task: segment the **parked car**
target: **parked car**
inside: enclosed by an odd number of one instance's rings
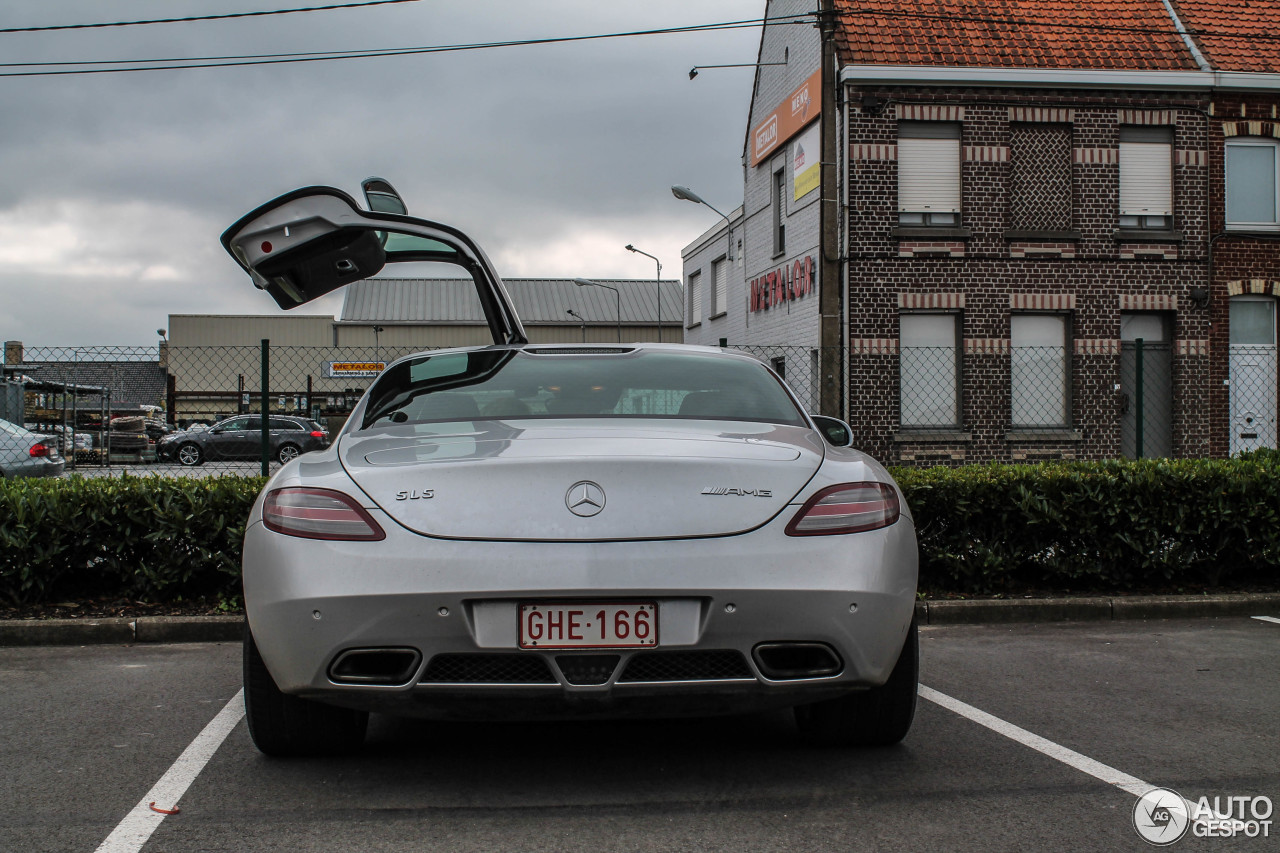
[[[242,415],[223,420],[206,429],[192,429],[166,434],[156,445],[157,457],[162,461],[174,461],[187,466],[200,465],[207,461],[256,460],[261,458],[261,415]],[[322,425],[308,418],[270,415],[268,421],[270,456],[280,462],[287,462],[302,454],[329,446],[329,434]]]
[[[883,466],[852,447],[848,424],[808,414],[779,375],[749,355],[679,344],[531,346],[503,285],[478,246],[456,229],[402,215],[366,212],[341,191],[316,187],[287,195],[249,214],[222,235],[226,248],[283,307],[296,306],[394,262],[436,260],[463,266],[475,282],[495,345],[422,353],[398,359],[372,383],[329,448],[282,467],[263,489],[248,519],[242,555],[247,620],[243,673],[249,731],[259,750],[277,756],[351,749],[363,740],[369,711],[458,719],[735,713],[790,707],[804,736],[825,745],[883,745],[902,740],[912,724],[917,693],[918,643],[914,609],[918,558],[914,525],[900,489]]]
[[[65,460],[59,452],[57,438],[51,435],[35,433],[8,421],[0,420],[0,477],[22,477],[61,476],[65,467]]]

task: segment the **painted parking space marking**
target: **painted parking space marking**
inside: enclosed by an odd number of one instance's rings
[[[922,685],[918,689],[919,696],[1006,737],[1108,784],[1112,785],[1140,798],[1158,787],[1104,764],[978,709],[966,703]]]
[[[160,779],[102,843],[95,853],[137,853],[168,814],[173,813],[179,800],[229,734],[245,715],[242,689],[222,709],[193,740]],[[154,803],[161,812],[150,807]]]
[[[1279,624],[1280,624],[1280,618],[1268,616],[1255,616],[1251,618],[1258,620]]]

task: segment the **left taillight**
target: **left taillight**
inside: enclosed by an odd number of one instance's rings
[[[326,435],[323,431],[314,430],[310,432],[310,436],[316,438],[324,438]]]
[[[282,534],[304,538],[352,541],[377,541],[385,539],[385,533],[373,518],[348,495],[335,490],[301,487],[286,487],[269,492],[263,503],[263,523],[268,529]]]
[[[901,515],[901,507],[896,491],[888,483],[862,482],[834,486],[823,489],[809,499],[784,530],[790,536],[828,535],[854,533],[887,527],[895,523]]]
[[[29,455],[32,457],[47,457],[51,455],[51,450],[49,446],[43,443],[36,443],[29,448]]]

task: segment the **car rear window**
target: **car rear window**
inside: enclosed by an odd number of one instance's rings
[[[586,353],[546,349],[535,352],[520,350],[485,350],[412,357],[389,367],[372,388],[362,426],[523,418],[673,418],[747,421],[802,425],[805,418],[782,385],[757,361],[712,354],[641,350]]]

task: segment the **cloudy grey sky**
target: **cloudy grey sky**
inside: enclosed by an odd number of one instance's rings
[[[268,66],[0,79],[0,338],[33,345],[150,344],[170,313],[270,313],[278,310],[267,295],[255,290],[217,243],[222,229],[253,207],[295,187],[325,183],[357,194],[361,178],[377,174],[393,182],[415,214],[457,225],[480,241],[503,276],[647,278],[655,274],[653,261],[622,249],[629,242],[661,259],[664,278],[680,276],[680,249],[719,219],[709,209],[672,198],[670,184],[688,184],[726,213],[741,202],[741,153],[752,80],[750,68],[710,70],[689,81],[691,66],[754,62],[758,28],[400,57]],[[9,64],[375,49],[597,34],[759,18],[764,0],[522,0],[422,0],[398,5],[222,21],[0,35],[0,55]],[[0,28],[137,20],[322,5],[343,0],[13,0],[5,3]],[[330,296],[315,313],[338,312],[340,303]],[[7,64],[0,73],[34,70]]]

